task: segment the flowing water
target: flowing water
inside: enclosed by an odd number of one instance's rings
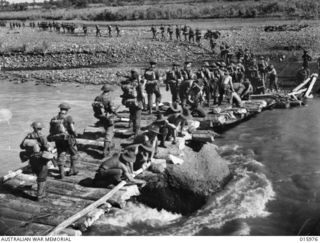
[[[220,154],[224,157],[235,171],[235,175],[231,183],[221,192],[211,198],[206,205],[193,214],[187,217],[164,211],[159,211],[137,203],[129,203],[124,210],[116,210],[100,219],[97,223],[87,234],[92,235],[296,235],[309,222],[313,219],[320,218],[319,190],[320,182],[320,133],[320,99],[314,99],[305,107],[295,109],[266,111],[225,133],[222,138],[216,140]],[[58,112],[57,106],[61,101],[68,101],[72,107],[71,114],[74,118],[79,132],[87,125],[94,123],[90,104],[101,87],[66,85],[56,87],[36,86],[32,83],[16,84],[5,82],[0,82],[0,156],[1,164],[0,175],[4,174],[9,170],[24,166],[20,163],[18,155],[20,142],[26,133],[31,130],[30,125],[33,120],[41,120],[45,125],[45,133],[47,133],[50,118]]]

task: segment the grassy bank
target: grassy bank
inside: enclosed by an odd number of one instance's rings
[[[102,6],[78,9],[74,8],[56,9],[42,9],[22,11],[12,12],[0,12],[0,19],[8,20],[13,19],[37,19],[66,20],[77,19],[97,21],[139,20],[166,19],[182,19],[221,18],[248,18],[265,17],[310,18],[316,19],[319,17],[320,5],[320,0],[292,0],[288,1],[264,0],[252,0],[234,1],[232,0],[218,1],[205,1],[193,3],[192,2],[180,3],[170,3],[136,5],[118,6]]]

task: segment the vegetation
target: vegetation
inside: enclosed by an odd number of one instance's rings
[[[316,19],[319,17],[320,5],[320,0],[293,0],[289,1],[267,0],[207,0],[200,0],[196,1],[186,0],[177,0],[173,1],[163,0],[158,1],[154,0],[135,0],[131,1],[127,0],[63,0],[53,1],[52,0],[43,2],[40,9],[33,9],[29,6],[27,11],[25,3],[20,6],[14,5],[11,6],[15,12],[0,12],[0,19],[37,19],[41,18],[48,19],[72,19],[95,20],[107,21],[128,20],[171,19],[183,18],[187,19],[208,18],[245,18],[268,17],[285,17],[290,18],[294,17],[303,18],[312,18]]]

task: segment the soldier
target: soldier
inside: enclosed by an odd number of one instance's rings
[[[274,87],[277,92],[278,90],[278,79],[277,72],[274,66],[271,64],[268,69],[269,81],[269,89],[272,90],[273,88]]]
[[[175,32],[176,34],[176,40],[177,40],[181,41],[181,29],[177,24],[176,26]]]
[[[112,37],[112,29],[110,25],[107,25],[107,26],[109,37]]]
[[[210,35],[209,42],[212,53],[215,53],[215,48],[217,44],[216,43],[213,37],[211,36]]]
[[[106,84],[101,87],[102,93],[98,96],[96,97],[92,105],[94,113],[94,118],[95,116],[99,120],[97,124],[98,125],[103,126],[105,130],[104,147],[103,155],[105,157],[109,156],[113,146],[114,146],[112,142],[114,134],[114,116],[117,116],[116,110],[114,106],[111,98],[108,94],[114,90],[108,85]]]
[[[165,33],[165,28],[162,23],[160,28],[161,34],[161,40],[166,40]]]
[[[133,172],[131,168],[131,164],[135,163],[136,157],[134,151],[124,151],[119,157],[119,153],[114,153],[111,158],[105,158],[97,171],[93,183],[94,185],[99,186],[107,187],[111,185],[116,185],[121,182],[123,178],[134,184],[143,185],[146,183],[145,181],[136,179],[133,178]]]
[[[154,40],[157,39],[157,35],[156,37],[157,31],[154,25],[153,26],[152,24],[151,31],[153,35],[152,39]]]
[[[67,159],[67,154],[70,154],[70,158],[71,162],[70,170],[67,175],[69,176],[78,174],[78,171],[76,169],[76,165],[78,162],[78,152],[77,148],[76,139],[77,134],[75,130],[73,118],[67,113],[71,108],[69,104],[65,103],[62,103],[59,105],[60,111],[57,116],[53,117],[50,122],[50,134],[47,138],[51,141],[54,141],[57,149],[58,157],[58,163],[60,174],[60,178],[63,179],[65,175],[64,168],[65,163]]]
[[[96,31],[96,37],[101,37],[101,33],[100,29],[98,25],[95,25]]]
[[[188,41],[189,40],[190,43],[192,40],[192,43],[195,43],[194,35],[194,31],[190,26],[189,30],[189,34],[188,32],[189,37]]]
[[[304,68],[308,68],[309,67],[309,63],[312,59],[310,55],[309,55],[307,50],[303,50],[303,57],[302,55],[303,62],[303,66]]]
[[[53,159],[53,155],[50,152],[44,153],[46,151],[51,151],[51,149],[47,142],[46,138],[41,132],[43,127],[42,123],[38,122],[34,122],[30,125],[33,129],[33,132],[29,133],[23,140],[20,145],[21,149],[27,150],[22,152],[19,154],[27,157],[25,158],[29,160],[32,171],[37,177],[37,199],[38,201],[45,197],[45,191],[46,181],[48,173],[48,168],[47,164],[49,160]]]
[[[183,70],[181,70],[181,75],[182,73],[183,80],[180,86],[179,91],[179,95],[181,102],[182,109],[183,107],[184,109],[186,105],[189,101],[189,93],[192,86],[193,82],[196,77],[196,76],[191,69],[191,62],[187,62],[189,61],[185,62],[185,66]]]
[[[154,126],[159,128],[159,132],[160,134],[159,136],[160,142],[159,146],[165,148],[167,148],[165,144],[166,138],[167,140],[167,136],[169,133],[169,129],[176,129],[175,125],[174,125],[170,123],[164,118],[163,114],[159,113],[157,115],[157,119],[149,126],[152,127]],[[174,143],[175,145],[175,141],[174,139]]]
[[[184,41],[187,41],[188,31],[188,27],[185,25],[183,28]]]
[[[152,112],[153,102],[153,94],[155,94],[156,100],[156,110],[157,112],[159,108],[159,104],[161,101],[161,95],[160,91],[159,80],[160,76],[158,71],[155,68],[156,62],[152,60],[151,62],[150,60],[150,67],[147,69],[146,70],[144,74],[144,78],[146,79],[146,84],[145,88],[147,93],[148,99],[148,106],[149,114],[153,113]]]
[[[245,88],[243,92],[240,94],[240,98],[243,100],[249,100],[250,95],[253,94],[253,87],[249,79],[247,78],[241,83],[243,84]]]
[[[123,83],[121,87],[124,92],[122,96],[123,100],[122,102],[125,106],[129,108],[130,116],[130,121],[132,121],[133,125],[133,130],[135,138],[139,133],[140,130],[141,116],[143,105],[143,92],[142,88],[143,88],[140,81],[141,79],[139,75],[138,70],[134,69],[132,70],[131,71],[131,76],[127,81],[126,83]]]
[[[263,56],[261,56],[258,62],[258,70],[263,81],[264,82],[265,82],[266,72],[267,64]]]
[[[167,31],[169,35],[169,39],[172,41],[173,30],[172,25],[169,25],[167,29]]]
[[[84,35],[87,36],[87,26],[85,25],[83,25],[82,30],[83,28]]]
[[[302,83],[304,81],[309,77],[310,77],[310,69],[308,68],[301,67],[303,68],[301,69],[297,72],[297,79],[298,83]]]
[[[195,36],[196,34],[196,42],[199,46],[200,45],[201,37],[201,32],[199,28],[197,28],[196,31]]]
[[[230,95],[230,92],[234,92],[233,86],[232,79],[228,70],[224,68],[220,69],[224,72],[224,75],[221,76],[219,87],[219,98],[218,105],[221,105],[224,97],[224,95]]]
[[[122,36],[120,34],[120,29],[118,25],[116,25],[115,30],[116,28],[117,36],[118,37]]]
[[[210,104],[211,94],[213,90],[212,81],[212,74],[209,68],[210,66],[208,62],[205,62],[203,66],[201,68],[198,73],[198,78],[203,79],[204,83],[204,92],[206,95],[207,103],[208,107]]]
[[[179,91],[180,85],[182,81],[183,80],[182,75],[178,68],[179,66],[178,64],[174,63],[172,65],[172,70],[167,72],[166,75],[166,79],[165,81],[166,85],[166,89],[168,92],[170,88],[170,90],[172,95],[172,103],[176,102],[179,103],[180,101],[179,95]]]

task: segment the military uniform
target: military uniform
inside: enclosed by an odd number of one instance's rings
[[[183,81],[180,86],[179,90],[179,94],[182,108],[184,108],[186,105],[189,99],[189,95],[193,82],[193,81],[196,77],[196,76],[191,69],[182,69],[181,72],[183,79]],[[187,65],[189,65],[188,63]]]
[[[148,98],[148,109],[150,114],[151,114],[153,105],[153,94],[155,95],[156,99],[156,109],[158,112],[158,106],[161,101],[161,95],[160,91],[159,80],[160,76],[158,71],[153,69],[151,66],[150,68],[145,71],[144,77],[146,80],[145,90],[146,90]]]
[[[43,157],[42,154],[43,152],[48,150],[49,148],[46,137],[42,134],[40,130],[42,129],[42,124],[34,122],[32,125],[35,131],[31,132],[25,137],[20,145],[21,149],[27,150],[23,152],[20,152],[26,154],[30,164],[33,173],[37,175],[37,198],[40,199],[45,197],[45,184],[47,179],[48,173],[48,168],[47,164],[49,159]],[[34,145],[30,148],[26,142],[28,140],[34,140]]]
[[[196,38],[197,45],[198,43],[200,45],[201,36],[201,32],[200,29],[196,29],[196,34],[195,32]]]
[[[181,41],[181,30],[179,26],[176,26],[175,32],[176,34],[176,39]]]
[[[151,38],[156,39],[156,34],[157,32],[155,27],[153,26],[152,25],[151,30],[153,37]]]
[[[67,158],[67,154],[70,154],[71,166],[70,170],[69,175],[74,175],[78,173],[75,168],[79,158],[78,153],[76,141],[76,134],[72,127],[73,127],[74,123],[73,119],[70,115],[62,114],[60,110],[58,115],[52,118],[50,122],[50,132],[49,139],[55,141],[56,149],[57,149],[58,159],[57,163],[60,170],[60,175],[62,179],[64,176],[64,166],[66,162]],[[61,104],[59,109],[64,109],[68,110],[71,108],[67,105]]]
[[[189,42],[195,43],[195,39],[194,38],[195,34],[193,29],[191,28],[189,28],[189,34],[188,32],[189,38]]]
[[[143,95],[142,84],[140,83],[140,79],[138,74],[136,70],[132,70],[132,77],[128,80],[126,84],[121,86],[124,93],[122,96],[123,100],[122,102],[125,106],[129,108],[130,117],[130,121],[132,121],[134,135],[137,136],[140,130],[141,118],[142,111],[143,105]]]
[[[172,71],[168,71],[166,75],[166,86],[168,91],[169,87],[172,95],[172,103],[176,102],[178,103],[180,102],[179,91],[180,85],[183,79],[182,76],[181,72],[178,70],[170,70]]]
[[[113,90],[107,85],[102,86],[103,93],[95,98],[93,105],[94,112],[94,116],[98,119],[99,119],[99,123],[102,124],[106,132],[105,136],[104,147],[104,155],[105,157],[109,155],[111,150],[113,137],[114,137],[114,116],[116,113],[114,105],[111,98],[107,93]],[[100,110],[99,108],[100,105]]]
[[[188,27],[186,26],[185,25],[183,29],[184,41],[187,41],[188,31]]]
[[[169,26],[167,30],[167,31],[169,35],[170,40],[172,40],[173,31],[172,26]]]

